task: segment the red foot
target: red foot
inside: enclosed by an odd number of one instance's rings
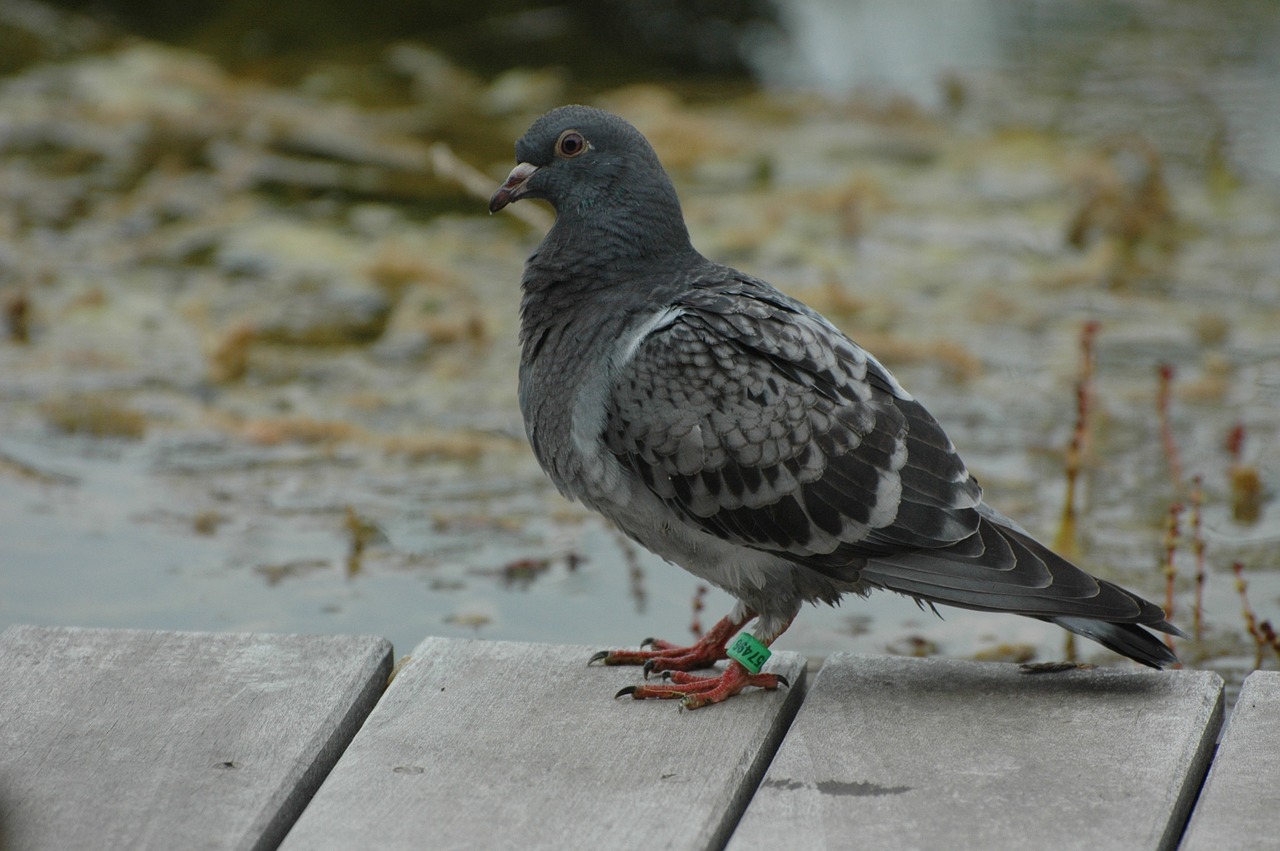
[[[607,665],[643,665],[646,677],[649,673],[668,671],[680,672],[711,667],[717,662],[727,658],[725,648],[741,626],[754,615],[750,614],[744,621],[735,621],[728,617],[722,618],[695,644],[685,647],[658,639],[650,639],[643,643],[655,649],[634,651],[629,650],[601,651],[592,656],[588,664],[599,661]]]
[[[664,675],[669,682],[659,685],[628,686],[619,691],[615,697],[630,695],[635,699],[681,699],[684,708],[695,709],[708,705],[721,702],[751,686],[772,690],[789,684],[785,677],[774,674],[749,674],[743,666],[733,660],[720,676],[700,677],[678,671]]]

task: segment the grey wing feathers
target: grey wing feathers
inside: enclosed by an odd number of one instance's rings
[[[608,448],[683,520],[722,538],[838,570],[870,555],[946,546],[969,537],[978,528],[980,491],[936,422],[877,362],[809,309],[750,279],[738,279],[718,288],[694,289],[677,304],[679,314],[640,343],[616,381],[603,436]]]

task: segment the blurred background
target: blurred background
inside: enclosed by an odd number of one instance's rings
[[[513,144],[536,115],[563,102],[587,102],[622,114],[649,136],[678,184],[696,246],[811,303],[875,353],[941,420],[998,507],[1099,574],[1173,607],[1186,664],[1217,669],[1231,681],[1280,659],[1280,515],[1274,500],[1280,470],[1280,6],[1266,0],[952,0],[948,2],[813,0],[525,2],[215,3],[3,1],[0,28],[0,628],[15,623],[185,629],[384,634],[402,654],[428,634],[622,647],[651,634],[681,641],[727,612],[730,599],[635,547],[549,487],[526,446],[515,399],[518,280],[551,217],[534,202],[489,217],[484,202],[514,163]],[[804,612],[779,646],[817,656],[844,650],[1026,661],[1069,655],[1062,631],[1034,621],[944,609],[942,620],[906,599],[883,594]],[[1090,644],[1073,649],[1087,661],[1118,662]]]

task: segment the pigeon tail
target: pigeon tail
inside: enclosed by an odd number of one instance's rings
[[[1162,668],[1179,662],[1173,652],[1148,630],[1184,637],[1184,633],[1168,622],[1161,607],[1110,582],[1093,577],[1021,531],[1005,525],[993,513],[985,512],[973,536],[949,547],[871,559],[860,573],[863,581],[925,601],[976,610],[1018,614],[1051,622],[1145,665]]]
[[[1179,660],[1170,648],[1150,632],[1136,624],[1127,623],[1121,624],[1092,619],[1075,617],[1059,617],[1048,620],[1069,631],[1095,641],[1113,651],[1149,667],[1160,669],[1178,664]],[[1150,625],[1164,633],[1186,637],[1184,633],[1166,622]]]

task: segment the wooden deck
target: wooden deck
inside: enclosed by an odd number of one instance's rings
[[[585,667],[593,648],[428,638],[387,688],[392,647],[379,637],[154,632],[17,626],[0,634],[0,849],[245,849],[703,848],[955,848],[1208,849],[1265,847],[1280,835],[1280,810],[1272,800],[1280,735],[1280,673],[1255,673],[1247,681],[1215,759],[1222,714],[1222,681],[1212,672],[1081,671],[1031,676],[1010,665],[836,654],[807,682],[801,656],[778,652],[767,667],[792,679],[792,689],[750,693],[705,711],[681,712],[671,702],[612,700],[615,690],[638,681],[639,669]]]

